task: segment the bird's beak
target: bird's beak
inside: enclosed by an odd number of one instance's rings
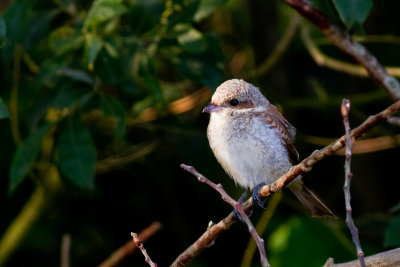
[[[211,113],[219,111],[222,108],[218,106],[217,106],[214,104],[211,103],[207,105],[207,107],[206,105],[202,111],[204,113]]]

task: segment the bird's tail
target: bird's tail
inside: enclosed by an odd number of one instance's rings
[[[316,217],[332,217],[336,218],[335,214],[331,211],[315,192],[305,186],[302,181],[300,177],[291,182],[289,186],[288,186],[295,195],[307,210],[311,216]]]

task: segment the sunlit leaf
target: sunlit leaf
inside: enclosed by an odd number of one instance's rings
[[[101,23],[119,16],[129,11],[123,4],[121,0],[96,0],[93,4],[88,14],[84,23],[84,28],[95,27]]]
[[[194,21],[198,22],[205,18],[214,12],[217,7],[227,2],[225,1],[227,0],[201,0],[200,4],[194,16]]]
[[[83,45],[84,41],[84,36],[81,35],[79,31],[69,26],[62,26],[58,28],[57,28],[53,31],[51,33],[49,37],[49,41],[52,49],[54,50],[57,55],[61,55],[72,50],[75,50],[79,48]]]
[[[87,34],[86,39],[85,52],[84,56],[86,64],[91,71],[92,71],[94,67],[93,65],[101,49],[102,49],[103,43],[102,39],[97,36],[93,34]]]
[[[338,12],[343,23],[350,29],[362,25],[366,19],[369,13],[372,6],[372,0],[332,0]]]
[[[104,42],[104,47],[110,57],[117,58],[118,56],[118,52],[115,46],[108,42]]]
[[[398,215],[390,222],[386,230],[385,235],[384,242],[385,246],[392,247],[396,247],[400,246],[400,215]]]
[[[203,52],[206,50],[207,46],[207,42],[203,36],[202,33],[186,24],[177,24],[174,28],[178,31],[182,31],[182,32],[177,38],[178,42],[182,47],[185,50],[192,53],[198,53]]]
[[[0,119],[6,118],[9,117],[9,113],[8,110],[1,97],[0,98]]]
[[[51,124],[47,122],[38,129],[30,134],[26,140],[19,146],[14,155],[12,161],[10,171],[10,178],[9,193],[12,193],[24,180],[27,176],[33,165],[37,157],[40,150],[40,146],[43,138],[50,128]]]
[[[94,189],[94,174],[96,159],[96,149],[90,133],[86,127],[81,123],[70,118],[67,123],[67,127],[61,133],[58,140],[59,158],[58,164],[61,172],[67,179],[77,186],[88,189]]]

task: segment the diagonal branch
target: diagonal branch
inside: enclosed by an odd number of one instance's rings
[[[282,176],[272,184],[264,186],[260,191],[259,194],[261,201],[265,199],[271,194],[280,190],[302,173],[309,172],[314,164],[326,157],[334,155],[336,151],[344,147],[345,141],[345,136],[342,136],[334,142],[320,150],[315,151],[301,162],[290,169],[287,173]],[[171,266],[185,266],[202,251],[214,242],[217,237],[227,230],[237,221],[231,212],[229,215],[216,224],[212,226],[204,233],[190,246],[175,259]],[[359,138],[359,137],[382,121],[391,117],[400,110],[400,101],[397,101],[378,114],[369,117],[360,125],[351,131],[351,136],[355,139]],[[245,212],[250,211],[253,207],[251,198],[242,205]]]
[[[364,46],[357,42],[344,30],[330,21],[329,19],[306,0],[281,0],[297,11],[316,26],[338,47],[351,56],[359,63],[365,67],[372,79],[388,93],[393,99],[398,100],[400,99],[400,84],[394,77],[388,74],[386,70],[378,61]]]
[[[223,188],[221,184],[216,184],[211,181],[203,175],[196,170],[193,166],[189,166],[181,163],[181,167],[185,170],[191,173],[197,177],[200,182],[205,183],[211,187],[218,192],[219,192],[223,200],[231,205],[240,215],[242,219],[247,225],[250,233],[254,239],[256,243],[259,250],[260,256],[260,262],[263,267],[268,267],[270,266],[267,260],[264,244],[264,240],[259,236],[248,216],[244,211],[242,207],[240,202],[236,201],[229,196]]]
[[[154,262],[152,260],[148,254],[142,242],[139,238],[137,234],[138,233],[135,233],[131,232],[131,235],[135,244],[141,251],[145,258],[146,262],[152,267],[157,267],[157,264]]]

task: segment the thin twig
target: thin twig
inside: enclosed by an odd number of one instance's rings
[[[272,195],[268,202],[267,206],[261,217],[257,223],[256,228],[257,233],[261,233],[260,234],[264,233],[272,217],[276,210],[276,209],[282,198],[282,194],[276,194]],[[252,238],[250,239],[248,243],[247,247],[244,253],[241,265],[239,266],[243,267],[247,267],[251,266],[252,259],[254,254],[256,250],[256,245]]]
[[[271,194],[278,191],[295,179],[300,174],[310,171],[313,165],[319,161],[327,157],[335,154],[335,152],[342,148],[345,143],[345,137],[343,136],[334,142],[320,150],[316,150],[297,165],[293,166],[286,174],[282,176],[274,183],[270,186],[265,186],[260,190],[259,197],[263,200]],[[207,247],[214,242],[217,237],[227,230],[237,221],[231,212],[228,216],[212,226],[205,232],[190,246],[176,258],[172,265],[173,266],[185,266],[202,251]],[[400,102],[399,100],[378,114],[370,116],[360,125],[351,131],[351,136],[356,139],[375,126],[379,123],[391,117],[400,110]],[[250,198],[242,205],[245,212],[247,212],[254,207]]]
[[[211,181],[203,175],[196,170],[193,166],[189,166],[184,164],[180,164],[181,168],[191,173],[197,177],[200,182],[205,183],[214,189],[219,192],[223,200],[231,205],[240,215],[242,219],[247,225],[250,233],[254,239],[257,245],[260,255],[260,261],[262,266],[269,267],[269,263],[268,263],[265,250],[264,241],[258,234],[255,229],[252,223],[246,213],[243,209],[240,202],[236,201],[227,194],[220,183],[216,184]]]
[[[144,142],[127,148],[119,154],[110,156],[110,157],[100,160],[96,164],[96,174],[100,174],[111,170],[115,168],[123,166],[139,159],[150,153],[154,150],[157,145],[156,141],[149,143]]]
[[[387,71],[369,51],[362,45],[354,40],[349,33],[333,23],[323,14],[318,10],[307,0],[281,0],[297,11],[321,30],[336,46],[355,59],[359,63],[365,67],[372,79],[388,93],[393,99],[398,100],[400,99],[400,84],[393,76],[389,75]]]
[[[350,101],[347,99],[343,99],[343,102],[341,106],[341,112],[345,129],[345,145],[346,149],[345,168],[345,182],[343,187],[345,199],[346,218],[346,222],[351,233],[353,241],[354,242],[361,267],[365,267],[364,254],[362,250],[358,234],[358,230],[354,223],[352,216],[352,209],[350,201],[351,201],[350,184],[351,179],[353,176],[350,169],[351,163],[352,150],[354,142],[354,139],[351,135],[351,131],[349,123],[349,118],[348,114],[350,109]]]
[[[65,233],[62,238],[61,249],[61,253],[60,266],[63,267],[70,267],[70,256],[71,240],[71,236],[69,233]]]
[[[128,241],[123,245],[115,251],[105,260],[98,266],[101,267],[111,267],[120,265],[121,262],[134,253],[137,249],[137,247],[133,245],[131,241]],[[157,221],[155,222],[154,222],[143,230],[138,234],[139,237],[142,242],[146,242],[149,238],[159,231],[162,227],[161,223]]]
[[[143,244],[136,233],[131,232],[131,235],[136,246],[140,249],[143,254],[145,258],[146,262],[148,262],[151,267],[157,267],[157,264],[152,261],[145,248]]]

